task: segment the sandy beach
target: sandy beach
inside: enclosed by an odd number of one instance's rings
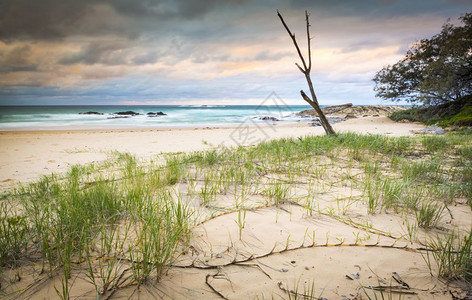
[[[113,1],[28,1],[0,0],[0,259],[0,300],[56,299],[61,300],[140,300],[155,299],[198,300],[276,300],[472,300],[472,0],[414,1],[194,1],[125,0]]]
[[[281,202],[275,206],[260,204],[265,201],[261,194],[255,194],[245,200],[244,229],[238,228],[239,211],[231,209],[237,199],[225,194],[218,198],[216,207],[196,205],[196,216],[199,222],[192,230],[189,249],[182,254],[158,283],[151,281],[141,286],[131,285],[111,290],[112,299],[130,298],[135,299],[255,299],[304,297],[308,299],[370,299],[375,293],[371,288],[377,286],[388,297],[418,297],[422,299],[451,299],[450,287],[430,273],[438,271],[433,265],[431,271],[424,261],[423,242],[435,232],[416,227],[414,237],[408,238],[408,224],[415,221],[414,215],[403,215],[386,210],[371,214],[366,212],[366,203],[362,200],[362,190],[345,182],[343,178],[355,176],[363,167],[351,165],[344,160],[331,164],[327,153],[323,158],[328,167],[315,186],[316,210],[308,210],[301,199],[311,194],[309,185],[298,183],[290,187],[292,197],[299,200]],[[36,180],[42,175],[65,172],[74,164],[101,163],[116,151],[130,154],[143,161],[159,161],[165,153],[186,152],[236,146],[250,146],[266,140],[324,134],[322,127],[311,127],[305,123],[287,126],[271,124],[264,126],[242,126],[234,128],[185,128],[163,129],[29,131],[0,131],[0,179],[2,191],[6,191],[18,184]],[[380,134],[393,137],[413,135],[413,131],[423,129],[425,125],[410,123],[394,123],[385,116],[353,118],[333,125],[337,132],[353,132],[365,134]],[[12,283],[10,290],[23,290],[21,297],[48,298],[57,296],[55,290],[60,284],[60,277],[49,280],[40,276],[44,283],[33,287],[26,285],[39,279],[30,276],[27,269],[11,270],[20,274],[24,280]],[[464,199],[442,213],[441,228],[465,232],[472,227],[471,211]],[[83,270],[76,269],[70,296],[82,299],[94,298],[95,292]],[[173,187],[175,192],[184,193],[190,188],[183,182]],[[188,200],[193,206],[196,196],[189,193]],[[456,295],[465,295],[461,289],[452,288]],[[270,186],[272,178],[262,179]]]
[[[42,175],[67,171],[70,166],[76,164],[84,164],[103,161],[111,151],[126,152],[143,159],[158,158],[159,154],[171,152],[187,152],[207,149],[223,146],[250,145],[265,140],[289,137],[299,137],[324,134],[322,127],[311,127],[306,123],[285,126],[276,123],[264,126],[255,126],[251,124],[243,124],[239,127],[227,128],[189,128],[155,129],[100,130],[23,131],[0,131],[0,189],[5,190],[20,182],[27,182],[36,179]],[[334,125],[335,130],[339,132],[346,132],[350,131],[366,134],[384,134],[388,136],[401,136],[412,135],[412,130],[423,129],[424,125],[409,123],[396,123],[383,116],[352,119]]]

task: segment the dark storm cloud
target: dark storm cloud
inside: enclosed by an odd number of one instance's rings
[[[62,37],[66,35],[66,31],[76,26],[87,12],[88,8],[87,1],[63,0],[43,0],[39,1],[21,0],[2,0],[0,3],[0,39],[9,41],[23,38],[46,39],[54,39]]]
[[[24,71],[33,71],[37,70],[37,66],[31,61],[31,53],[32,55],[31,47],[27,45],[19,46],[12,49],[8,51],[0,51],[0,73],[6,73]]]
[[[422,1],[400,0],[364,0],[360,1],[344,0],[333,0],[329,1],[321,0],[295,0],[290,2],[293,8],[300,9],[311,9],[314,11],[320,11],[329,16],[349,16],[377,18],[405,16],[428,13],[444,15],[448,16],[446,11],[450,10],[455,11],[459,8],[463,7],[465,13],[471,6],[470,1],[455,0],[432,0]]]
[[[96,1],[106,3],[115,8],[119,12],[126,15],[143,16],[158,17],[166,19],[172,18],[176,18],[180,19],[185,18],[197,18],[203,16],[217,6],[228,4],[237,4],[247,2],[244,0],[197,0],[193,1],[185,0],[140,0],[136,1],[122,0],[103,0],[101,1]]]
[[[243,3],[242,0],[205,0],[195,1],[181,0],[175,1],[169,0],[52,0],[1,0],[0,5],[0,40],[7,41],[13,41],[19,39],[32,39],[37,40],[60,39],[75,34],[97,35],[111,33],[120,35],[127,34],[124,26],[116,26],[111,19],[109,25],[98,21],[94,27],[87,22],[91,16],[95,18],[101,18],[100,13],[97,7],[101,5],[107,6],[120,15],[144,26],[146,22],[155,25],[163,24],[167,21],[199,18],[218,6]]]
[[[189,33],[202,38],[230,30],[227,26],[248,14],[257,13],[264,20],[269,19],[273,22],[275,9],[279,8],[284,12],[310,10],[316,18],[339,16],[350,16],[374,18],[380,18],[427,13],[437,13],[449,17],[456,17],[446,11],[451,10],[456,11],[462,7],[465,13],[471,6],[469,1],[436,0],[422,1],[398,0],[366,0],[362,1],[340,0],[327,1],[323,0],[279,0],[275,1],[263,0],[256,1],[240,0],[80,0],[1,0],[0,5],[0,40],[11,41],[22,39],[44,40],[64,38],[73,35],[99,36],[105,34],[110,34],[135,38],[146,32],[182,30],[182,34]],[[185,28],[186,23],[201,19],[215,11],[221,16],[212,19],[213,23],[202,26],[194,23],[197,33],[190,27]],[[103,14],[104,6],[123,19],[117,19]],[[252,27],[253,31],[258,32],[260,28]],[[249,20],[257,25],[258,20]]]

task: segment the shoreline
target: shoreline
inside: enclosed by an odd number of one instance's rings
[[[43,127],[36,129],[32,127],[22,127],[0,128],[0,133],[7,132],[53,132],[76,131],[128,131],[132,130],[155,131],[161,131],[185,129],[191,130],[196,129],[209,129],[207,128],[218,129],[223,128],[227,129],[236,128],[243,124],[249,122],[241,122],[239,123],[223,123],[201,124],[188,124],[180,126],[176,123],[170,124],[166,126],[162,124],[157,125],[143,126],[138,124],[118,125],[110,126],[106,125],[98,126],[90,126],[86,125],[82,126],[78,125],[71,125]],[[307,123],[303,120],[299,121],[278,121],[275,126],[295,126],[299,123]],[[266,122],[251,122],[253,127],[254,126],[266,125]]]
[[[254,126],[222,127],[192,128],[118,129],[102,129],[86,130],[76,129],[47,131],[0,131],[0,191],[5,191],[13,187],[17,184],[30,182],[44,175],[52,173],[62,173],[68,170],[72,165],[81,164],[97,163],[106,160],[109,154],[114,151],[130,153],[140,159],[157,159],[161,153],[190,152],[211,149],[221,146],[250,146],[263,141],[291,137],[301,137],[309,135],[321,135],[325,133],[321,126],[313,127],[304,122],[292,125]],[[388,136],[396,136],[413,135],[412,130],[422,129],[425,125],[410,123],[396,123],[385,117],[361,117],[363,118],[350,119],[340,123],[333,124],[333,128],[340,133],[349,131],[366,134],[384,134]]]
[[[121,130],[140,129],[195,128],[218,127],[228,128],[237,127],[243,124],[253,124],[257,126],[264,126],[267,121],[273,121],[280,126],[287,126],[316,121],[317,116],[312,109],[305,109],[308,107],[297,105],[290,109],[286,107],[235,106],[230,109],[226,107],[194,107],[184,110],[180,107],[173,107],[165,113],[161,111],[153,112],[147,112],[141,107],[121,107],[121,111],[113,112],[119,110],[119,106],[105,110],[93,110],[93,107],[83,107],[87,112],[77,110],[55,111],[44,110],[36,111],[17,111],[13,110],[2,112],[0,126],[0,132],[7,131],[40,131],[85,130]],[[406,107],[403,106],[371,105],[354,105],[348,102],[347,104],[328,106],[322,108],[328,118],[332,124],[352,118],[371,116],[383,116]],[[152,110],[161,109],[163,107],[151,106]],[[209,114],[212,109],[217,109]]]
[[[188,126],[158,126],[160,127],[144,126],[126,126],[120,127],[116,126],[110,127],[102,126],[104,127],[91,127],[69,126],[62,126],[50,127],[51,129],[16,128],[8,129],[0,128],[0,134],[13,132],[18,133],[52,133],[75,132],[113,132],[136,131],[140,131],[144,132],[151,131],[177,131],[181,130],[216,129],[234,129],[240,127],[243,123],[231,123],[226,126],[223,124],[190,125]],[[307,122],[303,121],[282,121],[269,126],[282,127],[298,127],[301,125],[307,125]],[[255,122],[251,124],[244,124],[252,127],[263,126],[268,126],[266,122],[255,123]]]

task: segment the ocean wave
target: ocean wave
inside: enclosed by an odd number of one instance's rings
[[[189,106],[185,105],[165,106],[109,106],[105,107],[99,106],[90,106],[34,107],[3,107],[0,122],[0,129],[8,130],[12,128],[47,128],[52,129],[66,127],[96,128],[115,127],[125,128],[144,127],[201,126],[211,124],[215,126],[222,126],[245,123],[249,118],[265,115],[277,117],[282,120],[298,120],[293,113],[303,110],[300,108],[294,108],[281,111],[268,110],[258,111],[259,107],[253,106],[204,105],[195,105]],[[124,118],[110,119],[117,111],[134,111],[141,114]],[[150,117],[146,114],[151,111],[162,111],[168,115],[165,116]],[[101,114],[83,114],[93,111]]]

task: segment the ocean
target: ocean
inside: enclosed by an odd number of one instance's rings
[[[237,106],[229,105],[199,105],[189,106],[167,105],[145,106],[141,105],[131,106],[113,105],[111,106],[0,106],[0,130],[49,130],[72,129],[112,129],[145,128],[188,127],[233,126],[246,122],[253,124],[268,122],[266,117],[275,118],[283,123],[295,122],[300,119],[294,113],[311,108],[307,105],[277,105],[265,106],[241,105]],[[133,116],[116,114],[130,111],[139,114]],[[149,113],[161,112],[166,115],[149,115]],[[91,112],[95,114],[85,114]]]

